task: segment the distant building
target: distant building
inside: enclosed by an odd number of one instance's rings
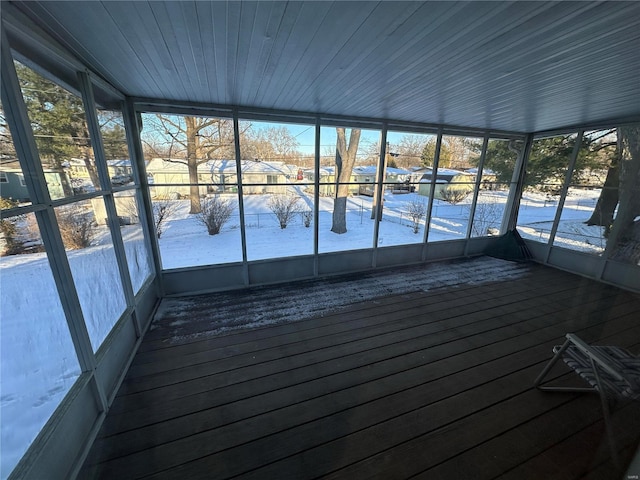
[[[474,190],[475,180],[475,175],[462,171],[442,168],[437,170],[435,181],[434,199],[447,200],[453,195],[457,193],[459,194],[470,193]],[[418,194],[425,196],[429,196],[431,191],[431,184],[433,176],[433,169],[426,168],[419,181]]]
[[[242,160],[240,164],[244,194],[283,194],[287,192],[289,184],[295,181],[298,171],[297,166],[287,165],[282,162],[261,162],[249,160]],[[146,165],[146,172],[150,179],[152,196],[158,198],[179,198],[188,196],[190,192],[188,167],[185,160],[181,160],[154,158]],[[205,195],[215,193],[236,192],[238,183],[236,160],[210,160],[199,165],[197,170],[200,195]]]
[[[0,197],[20,202],[28,202],[30,198],[21,167],[17,158],[10,160],[3,160],[0,164]],[[52,199],[57,199],[64,198],[63,180],[67,174],[63,171],[48,168],[44,168],[44,174],[49,193]]]

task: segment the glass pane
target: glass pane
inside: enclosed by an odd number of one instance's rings
[[[510,188],[515,187],[515,183],[512,183],[513,174],[520,150],[523,148],[523,141],[490,139],[488,144],[480,180],[480,187],[471,232],[472,237],[499,235],[504,215],[504,212]],[[477,175],[477,167],[467,171]]]
[[[100,182],[98,178],[93,151],[89,137],[82,100],[68,91],[16,61],[15,64],[22,92],[51,198],[58,199],[84,193],[100,190]]]
[[[240,140],[242,160],[241,166],[248,260],[283,257],[312,254],[314,249],[313,212],[314,208],[313,177],[309,178],[309,170],[313,176],[312,158],[315,146],[315,126],[292,124],[242,121],[241,126],[242,136]]]
[[[429,134],[412,134],[389,131],[387,135],[387,153],[385,177],[384,208],[382,219],[379,226],[378,243],[380,247],[424,242],[424,229],[428,204],[428,199],[424,189],[420,190],[420,181],[428,166],[432,166],[434,149],[437,136]]]
[[[156,114],[143,114],[143,127],[142,136],[146,158],[150,158],[146,168],[153,205],[154,220],[161,256],[162,268],[167,269],[242,261],[242,248],[238,207],[238,190],[233,129],[232,119]]]
[[[576,134],[571,134],[534,140],[526,167],[525,188],[522,196],[518,214],[518,230],[523,237],[544,243],[548,242],[556,213],[560,194],[576,139]]]
[[[0,375],[1,477],[6,478],[15,466],[80,374],[80,369],[49,264],[43,248],[37,223],[33,214],[24,216],[2,219],[3,231],[7,223],[11,224],[22,247],[12,255],[0,257],[0,340],[1,344]]]
[[[142,227],[139,220],[138,206],[134,191],[130,190],[123,192],[117,192],[114,197],[116,209],[121,227],[120,231],[124,244],[128,267],[133,287],[134,293],[137,293],[145,282],[153,272],[152,259],[151,253],[148,249],[145,241]]]
[[[126,304],[110,232],[105,222],[106,212],[104,201],[100,196],[89,201],[85,201],[62,206],[56,208],[56,215],[87,327],[94,351],[98,349],[109,332],[125,310]]]
[[[617,137],[615,129],[600,131],[592,131],[584,133],[580,149],[561,214],[560,221],[554,239],[554,245],[597,254],[603,251],[606,245],[606,236],[612,223],[618,195],[616,170],[617,160]],[[604,184],[609,176],[609,185]],[[611,169],[613,175],[608,175]]]
[[[472,200],[475,187],[477,168],[475,172],[471,173],[467,170],[477,167],[481,152],[483,140],[478,138],[443,135],[438,166],[435,176],[434,198],[430,224],[428,242],[466,238]],[[430,192],[433,175],[433,170],[423,173],[421,185],[424,191]]]
[[[320,199],[319,238],[319,252],[327,252],[371,248],[373,244],[374,218],[373,212],[378,168],[380,155],[380,131],[330,127],[321,127]],[[342,168],[337,165],[341,160]]]
[[[11,133],[7,124],[3,107],[0,102],[0,209],[12,208],[21,205],[27,205],[31,204],[24,177],[15,149]]]
[[[133,183],[132,169],[130,161],[123,117],[121,111],[106,110],[98,109],[97,114],[110,180],[113,186],[119,186]]]

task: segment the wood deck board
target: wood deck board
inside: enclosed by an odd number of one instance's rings
[[[567,453],[592,441],[599,428],[599,404],[584,395],[547,394],[531,389],[533,379],[550,357],[551,346],[562,341],[563,334],[572,330],[588,341],[605,341],[638,349],[640,300],[637,295],[548,268],[533,265],[526,274],[507,282],[459,285],[433,291],[410,290],[338,308],[322,317],[245,330],[205,339],[194,334],[192,341],[169,344],[156,333],[144,340],[150,344],[138,353],[79,478],[228,478],[239,475],[244,478],[361,478],[370,475],[386,478],[405,478],[416,475],[426,478],[471,478],[471,471],[493,452],[509,452],[487,465],[484,475],[472,478],[537,478]],[[557,478],[577,478],[579,474],[606,468],[607,451],[598,453],[598,463],[590,457],[559,470]],[[620,432],[621,451],[629,450],[637,437]],[[214,315],[216,310],[199,310],[203,316]],[[240,303],[242,297],[234,293],[233,300]],[[195,322],[206,329],[206,320]]]

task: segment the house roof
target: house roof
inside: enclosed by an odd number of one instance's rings
[[[258,162],[250,160],[243,160],[241,163],[241,169],[243,173],[253,173],[276,174],[288,175],[297,172],[297,167],[280,162]],[[170,159],[154,158],[147,164],[146,168],[147,172],[152,174],[161,173],[168,173],[175,174],[179,173],[188,174],[188,167],[185,160],[181,159]],[[226,160],[209,160],[198,165],[198,172],[201,174],[220,173],[231,174],[236,174],[236,164],[235,160]]]
[[[2,13],[13,48],[75,84],[75,69],[67,57],[51,55],[57,50],[42,48],[38,39],[50,37],[63,46],[73,60],[84,65],[128,96],[199,104],[233,106],[271,112],[293,112],[448,125],[518,132],[529,132],[640,117],[640,28],[640,2],[614,1],[557,2],[553,1],[446,2],[436,1],[246,1],[240,2],[194,1],[139,1],[132,2],[108,1],[3,1]]]

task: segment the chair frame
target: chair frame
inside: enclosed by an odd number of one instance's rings
[[[599,370],[603,371],[620,381],[625,380],[625,377],[619,372],[612,368],[607,359],[578,337],[572,333],[567,333],[565,341],[560,348],[556,350],[554,355],[550,361],[534,381],[534,386],[541,391],[562,392],[587,392],[598,393],[601,401],[606,432],[607,437],[612,456],[613,461],[617,468],[620,468],[620,461],[615,445],[611,421],[609,403],[608,389],[604,388],[601,379]],[[571,346],[576,347],[585,357],[589,359],[595,379],[595,384],[601,387],[573,387],[551,386],[543,386],[542,382],[546,376],[564,353]]]

